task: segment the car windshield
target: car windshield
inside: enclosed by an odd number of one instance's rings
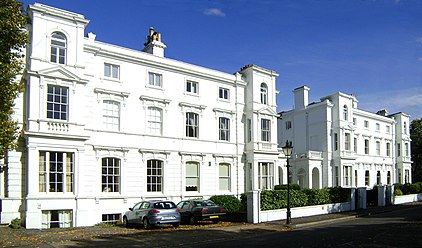
[[[172,202],[158,202],[154,203],[154,208],[159,209],[169,209],[176,208],[176,205]]]
[[[209,200],[204,200],[206,201],[194,201],[194,205],[198,207],[214,206],[215,206],[215,203]]]

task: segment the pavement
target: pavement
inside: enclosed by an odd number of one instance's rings
[[[411,202],[413,203],[399,204],[401,205],[380,206],[376,206],[368,207],[365,209],[360,209],[351,211],[320,215],[304,217],[296,218],[292,218],[291,225],[286,225],[284,220],[277,221],[267,222],[267,224],[280,225],[284,224],[287,227],[294,229],[304,228],[306,227],[318,225],[329,224],[329,223],[342,221],[355,218],[368,216],[388,212],[404,209],[408,208],[415,205],[419,205],[422,206],[422,202]]]

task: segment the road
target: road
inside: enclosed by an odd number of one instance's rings
[[[345,221],[289,231],[285,232],[279,232],[247,238],[228,240],[199,245],[202,247],[260,247],[264,246],[271,247],[422,247],[422,205],[417,205],[407,209],[356,218]]]

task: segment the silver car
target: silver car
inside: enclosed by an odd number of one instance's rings
[[[144,201],[136,204],[125,213],[123,217],[123,222],[126,227],[130,226],[131,224],[135,224],[142,225],[146,229],[152,228],[156,225],[161,224],[170,224],[177,228],[180,224],[181,218],[179,210],[174,202],[170,201]]]

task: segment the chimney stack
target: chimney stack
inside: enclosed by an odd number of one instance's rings
[[[161,34],[155,31],[153,27],[150,27],[149,31],[149,35],[147,36],[146,41],[144,44],[145,47],[144,47],[143,51],[159,57],[164,57],[164,50],[166,47],[166,45],[165,44],[161,42]]]
[[[295,108],[296,110],[305,109],[308,105],[308,92],[310,89],[310,88],[306,86],[302,86],[293,90],[295,101]]]

